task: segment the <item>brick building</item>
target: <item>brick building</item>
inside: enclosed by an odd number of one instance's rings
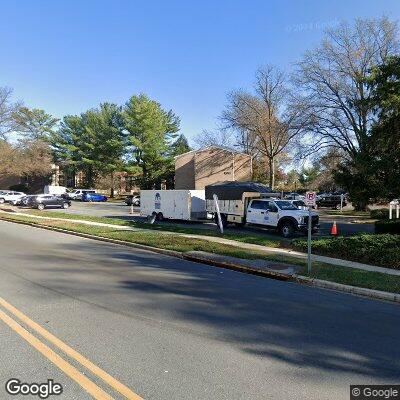
[[[194,150],[175,157],[175,189],[204,189],[206,185],[219,182],[230,181],[250,181],[252,178],[252,156],[216,146],[211,146],[206,148],[198,150]]]

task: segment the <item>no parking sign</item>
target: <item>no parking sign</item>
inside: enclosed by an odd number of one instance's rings
[[[306,192],[305,201],[306,205],[310,207],[315,207],[316,205],[316,192]]]

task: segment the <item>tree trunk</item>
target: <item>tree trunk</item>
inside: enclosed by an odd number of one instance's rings
[[[355,201],[354,207],[355,211],[367,211],[368,200],[360,200],[356,202]]]
[[[86,188],[91,189],[94,187],[94,172],[92,167],[90,166],[88,166],[85,172],[86,177],[85,175],[84,179]]]
[[[113,198],[114,198],[114,172],[111,172],[111,186],[110,197]]]
[[[270,157],[268,160],[269,168],[269,185],[272,190],[274,189],[275,183],[275,162],[274,157]]]

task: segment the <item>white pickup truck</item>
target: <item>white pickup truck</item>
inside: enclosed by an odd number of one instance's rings
[[[262,225],[266,226],[266,227],[278,229],[283,237],[291,237],[295,231],[307,231],[308,227],[308,221],[309,215],[308,211],[300,209],[289,201],[282,200],[262,199],[254,199],[249,202],[246,213],[246,222],[251,224]],[[311,214],[312,231],[318,231],[319,217],[317,213],[313,212]]]
[[[229,182],[218,184],[210,185],[206,187],[206,206],[207,212],[213,214],[216,223],[218,223],[217,209],[214,194],[218,199],[218,206],[221,217],[222,223],[226,227],[230,222],[240,226],[247,224],[253,224],[270,228],[277,229],[283,237],[291,237],[295,231],[307,231],[309,214],[308,210],[300,209],[289,200],[281,200],[266,191],[262,192],[263,188],[261,185],[250,183]],[[313,212],[311,214],[312,231],[317,231],[319,226],[319,217],[317,213]]]

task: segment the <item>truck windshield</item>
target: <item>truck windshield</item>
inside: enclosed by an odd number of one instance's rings
[[[298,209],[295,205],[288,201],[275,201],[276,205],[282,210],[298,210]]]

